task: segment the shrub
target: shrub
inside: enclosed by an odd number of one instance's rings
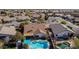
[[[79,48],[79,39],[77,37],[76,39],[75,37],[74,42],[76,46],[76,48]]]
[[[66,22],[65,21],[61,21],[61,24],[66,24]]]

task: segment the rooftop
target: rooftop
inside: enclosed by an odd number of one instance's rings
[[[43,33],[47,33],[45,32],[46,30],[45,29],[47,28],[46,24],[42,23],[42,24],[33,23],[31,24],[25,25],[24,28],[24,33],[29,32],[34,33],[38,31],[38,30]]]
[[[9,26],[11,27],[5,26],[1,26],[0,33],[0,34],[11,35],[15,35],[16,34],[16,30],[14,26]]]
[[[49,26],[52,30],[54,34],[57,34],[65,31],[67,30],[71,31],[68,29],[66,29],[68,28],[61,24],[50,24]]]

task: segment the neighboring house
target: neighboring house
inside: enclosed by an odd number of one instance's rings
[[[74,21],[74,23],[79,24],[79,18],[75,18]]]
[[[6,16],[4,17],[3,18],[4,22],[11,22],[13,20],[9,18],[11,17]]]
[[[20,23],[15,20],[11,22],[11,25],[16,27],[17,29],[20,25]]]
[[[74,34],[71,32],[73,31],[71,31],[61,24],[50,24],[49,26],[51,29],[53,33],[55,38],[58,39],[67,39],[69,36],[70,35]]]
[[[75,34],[79,36],[79,27],[70,22],[66,21],[67,22],[66,26],[69,27],[71,27],[71,30],[73,30]]]
[[[64,14],[62,14],[56,13],[55,16],[60,17],[64,16]]]
[[[7,43],[12,37],[12,36],[16,35],[16,30],[14,26],[0,26],[0,39],[4,39]]]
[[[79,36],[79,27],[77,28],[72,28],[72,29],[75,33],[76,36]]]
[[[18,21],[28,20],[27,19],[29,20],[32,19],[28,16],[16,16],[17,20]]]
[[[65,26],[69,28],[73,31],[75,32],[73,33],[79,36],[79,27],[76,25],[70,22],[63,19],[59,20],[58,23],[61,23],[63,21],[67,22],[66,23]]]
[[[74,17],[72,15],[69,14],[65,16],[69,18],[69,19],[73,19]]]
[[[40,17],[40,14],[34,13],[33,14],[32,12],[31,17],[37,18]]]
[[[4,16],[0,16],[0,21],[2,21],[3,20],[6,24],[8,22],[9,23],[17,19],[14,17]]]
[[[10,17],[11,21],[17,20],[16,17],[11,17],[11,19]]]
[[[55,17],[48,17],[47,23],[50,24],[51,24],[55,21],[56,21]]]
[[[57,21],[63,19],[60,17],[55,17],[51,16],[53,17],[48,17],[47,23],[50,24],[51,24]]]

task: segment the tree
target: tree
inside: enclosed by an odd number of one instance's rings
[[[10,17],[14,17],[14,15],[10,15],[9,17],[12,18]]]
[[[8,14],[4,11],[1,11],[1,14]]]
[[[76,48],[79,48],[79,39],[76,37],[75,36],[74,42],[76,46]]]
[[[66,22],[65,21],[61,21],[61,24],[66,24]]]
[[[21,23],[19,27],[20,32],[23,34],[24,30],[24,23]]]
[[[16,40],[18,40],[18,39],[22,41],[25,39],[23,35],[19,32],[17,32],[15,36]]]
[[[1,20],[3,25],[5,22],[2,18]]]
[[[39,19],[40,24],[41,23],[44,23],[46,21],[43,19]]]
[[[39,18],[38,16],[38,20],[40,23],[44,23],[45,21],[45,19],[40,18],[42,17],[41,14]]]
[[[46,14],[45,12],[45,20],[48,20],[48,16],[49,17],[47,12]]]

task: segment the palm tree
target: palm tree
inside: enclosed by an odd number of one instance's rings
[[[46,29],[48,30],[46,31],[48,35],[48,36],[50,39],[51,47],[54,48],[55,48],[55,43],[51,35],[52,34],[49,34],[50,29]]]
[[[24,25],[26,24],[22,23],[21,23],[19,27],[20,32],[23,34],[24,30]]]
[[[18,39],[22,41],[26,38],[20,33],[22,32],[17,32],[15,36],[16,40],[18,40]]]

